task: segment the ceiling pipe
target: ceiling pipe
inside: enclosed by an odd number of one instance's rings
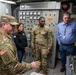
[[[0,0],[0,2],[2,2],[12,4],[17,4],[13,1],[3,0]]]

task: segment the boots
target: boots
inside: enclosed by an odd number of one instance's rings
[[[35,72],[39,73],[42,69],[40,66]]]

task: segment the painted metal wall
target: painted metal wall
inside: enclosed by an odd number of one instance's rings
[[[0,16],[8,14],[11,15],[11,4],[6,3],[2,2],[0,2]]]

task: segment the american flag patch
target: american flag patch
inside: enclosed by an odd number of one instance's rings
[[[2,55],[6,53],[6,50],[0,50],[0,55]]]

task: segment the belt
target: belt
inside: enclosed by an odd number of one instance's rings
[[[75,44],[73,43],[69,44],[65,44],[61,43],[61,45],[65,46],[69,46]]]

